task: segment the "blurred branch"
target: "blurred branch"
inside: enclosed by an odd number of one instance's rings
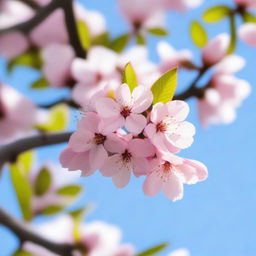
[[[189,87],[183,92],[179,94],[175,95],[173,99],[176,100],[186,100],[192,97],[196,97],[199,98],[203,96],[204,92],[207,87],[207,86],[199,88],[197,86],[198,81],[201,79],[204,74],[208,71],[209,67],[202,67],[199,72],[195,79],[194,79]]]
[[[64,132],[62,133],[54,133],[46,134],[44,133],[30,137],[21,139],[6,145],[1,146],[0,149],[0,170],[5,163],[15,161],[16,157],[20,154],[28,150],[39,147],[53,145],[61,143],[67,142],[72,133],[70,132]]]
[[[71,99],[64,98],[59,100],[58,100],[54,102],[47,104],[40,105],[37,107],[44,108],[48,109],[55,106],[56,105],[61,104],[65,104],[73,108],[77,109],[82,108]]]
[[[1,224],[9,229],[20,239],[21,243],[22,243],[26,241],[30,241],[47,249],[59,255],[64,256],[71,256],[74,254],[72,253],[76,248],[72,245],[63,243],[63,244],[53,242],[42,237],[34,232],[30,226],[29,226],[25,223],[16,219],[7,212],[4,209],[0,208],[0,224]]]
[[[73,4],[73,0],[52,0],[49,4],[39,8],[37,12],[34,17],[27,21],[7,28],[0,29],[0,35],[12,31],[19,31],[25,34],[29,34],[32,30],[57,9],[60,8],[62,9],[65,15],[65,20],[70,43],[75,51],[77,57],[85,58],[86,53],[81,44],[79,38],[75,19],[74,15]],[[26,0],[22,0],[25,1],[30,2],[32,1]]]
[[[27,5],[33,9],[35,9],[35,10],[40,8],[40,5],[39,4],[32,0],[18,0],[21,2]]]

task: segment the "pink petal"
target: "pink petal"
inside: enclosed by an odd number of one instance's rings
[[[92,169],[99,170],[101,168],[108,157],[108,155],[106,151],[103,146],[104,145],[97,145],[89,151],[89,157],[90,165]]]
[[[175,100],[166,104],[168,109],[168,113],[170,117],[171,117],[177,122],[179,122],[185,120],[189,113],[189,108],[188,104],[184,101]]]
[[[244,42],[253,47],[256,47],[256,24],[254,23],[247,23],[241,26],[240,27],[238,32],[240,37]]]
[[[153,138],[156,133],[156,125],[151,123],[149,124],[148,124],[144,130],[144,134],[149,138]]]
[[[104,119],[101,125],[100,126],[101,132],[104,134],[109,134],[116,131],[124,126],[125,122],[125,120],[123,116],[119,116],[117,117]]]
[[[147,175],[149,173],[150,169],[149,161],[145,158],[139,157],[133,157],[133,171],[136,177],[139,177],[143,175]]]
[[[183,195],[183,185],[180,179],[174,174],[170,174],[168,182],[165,182],[163,187],[163,191],[166,197],[167,197],[171,200],[174,201],[182,199]]]
[[[151,112],[150,117],[151,121],[156,124],[160,122],[166,117],[168,116],[168,110],[167,105],[166,105],[162,103],[158,103],[154,105]]]
[[[69,142],[69,147],[75,152],[83,152],[88,150],[92,148],[94,144],[93,138],[94,140],[94,135],[92,132],[88,131],[77,131],[71,135]]]
[[[132,112],[135,113],[141,113],[145,111],[149,108],[152,103],[153,99],[153,95],[151,91],[144,86],[139,86],[135,87],[132,93],[132,97],[134,101],[133,103]]]
[[[134,114],[132,113],[131,115],[126,118],[125,127],[128,131],[132,133],[137,134],[141,133],[142,131],[145,127],[147,123],[147,121],[145,117],[143,115],[139,114]]]
[[[106,149],[107,150],[112,153],[118,153],[122,154],[125,150],[127,147],[127,142],[119,137],[115,134],[110,134],[112,135],[107,136],[107,138],[104,144],[104,145]]]
[[[120,108],[118,104],[112,99],[108,98],[102,98],[98,100],[97,100],[95,104],[96,109],[99,115],[105,118],[111,118],[120,116]]]
[[[198,161],[194,160],[187,159],[186,158],[185,163],[190,165],[191,166],[196,169],[197,174],[198,178],[199,181],[203,181],[203,180],[207,179],[208,175],[208,171],[206,166],[202,163]]]
[[[128,148],[129,152],[131,152],[133,156],[140,157],[151,157],[155,155],[156,151],[155,152],[155,147],[151,144],[149,140],[145,139],[133,139],[133,140],[129,142]]]
[[[126,84],[121,84],[123,85],[119,86],[115,93],[115,97],[118,103],[123,106],[130,106],[131,104],[131,94],[129,86]]]
[[[111,177],[116,174],[120,171],[120,164],[122,160],[120,154],[116,154],[111,156],[110,156],[105,162],[103,166],[102,166],[100,170],[103,176]]]
[[[129,168],[124,167],[112,177],[113,181],[113,182],[117,188],[122,188],[124,187],[129,183],[131,175],[131,170],[129,170]]]
[[[144,182],[143,186],[143,190],[145,194],[145,195],[150,196],[154,196],[159,193],[163,185],[163,183],[161,179],[156,172],[153,172],[147,176]]]
[[[95,113],[91,112],[87,113],[86,112],[86,116],[79,120],[78,125],[78,130],[85,131],[89,131],[93,133],[99,133],[99,125],[101,120],[99,116]]]

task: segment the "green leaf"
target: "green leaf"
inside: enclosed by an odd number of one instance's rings
[[[42,196],[43,195],[49,190],[51,183],[51,175],[48,169],[44,167],[44,168],[41,169],[36,178],[34,190],[35,190],[35,194],[38,196]]]
[[[222,5],[217,5],[219,6],[215,6],[205,11],[203,15],[203,19],[205,22],[212,23],[218,22],[229,15],[231,11],[231,10],[228,6]]]
[[[132,92],[134,88],[138,85],[138,82],[136,74],[133,67],[131,63],[127,63],[129,64],[126,64],[123,74],[123,83],[129,84],[128,85],[129,87],[131,92]]]
[[[11,256],[34,256],[28,252],[25,251],[20,249],[21,250],[19,250],[12,254],[14,255]]]
[[[151,89],[152,92],[154,97],[153,102],[153,104],[155,104],[159,102],[166,103],[172,100],[173,97],[176,89],[177,83],[177,68],[170,70],[163,74],[153,85]]]
[[[80,40],[81,43],[84,49],[88,49],[89,48],[91,44],[90,39],[90,35],[89,30],[87,26],[84,22],[85,21],[79,20],[77,20],[77,27]]]
[[[145,45],[146,44],[146,40],[144,36],[140,34],[139,33],[136,37],[136,43],[139,45]]]
[[[68,123],[68,107],[64,104],[60,104],[58,105],[53,107],[50,111],[49,117],[47,122],[43,124],[37,125],[36,128],[40,130],[49,132],[60,131],[65,129]]]
[[[40,78],[34,82],[32,84],[30,87],[30,88],[35,89],[44,89],[49,87],[49,82],[44,78],[42,77]]]
[[[59,195],[66,196],[71,196],[73,197],[78,195],[82,190],[81,186],[77,185],[69,185],[58,189],[57,192]]]
[[[43,210],[42,209],[41,214],[48,215],[54,215],[60,212],[64,209],[64,206],[62,205],[52,205],[50,206],[49,206]]]
[[[169,35],[168,34],[168,31],[163,28],[159,27],[154,27],[156,28],[151,28],[147,30],[150,34],[152,34],[156,36],[162,36],[160,37],[165,36]]]
[[[243,20],[246,24],[248,22],[255,23],[256,23],[256,16],[254,14],[247,12],[243,12],[245,13],[242,13]]]
[[[109,34],[110,33],[106,32],[104,33],[103,33],[92,39],[92,40],[91,44],[94,45],[99,45],[108,46],[109,44]]]
[[[118,53],[122,52],[126,47],[129,42],[130,38],[129,34],[124,34],[120,36],[113,40],[110,44],[110,48]]]
[[[10,60],[7,66],[7,68],[8,72],[12,72],[14,68],[14,67],[19,65],[21,66],[25,66],[37,69],[40,69],[42,66],[42,60],[39,51],[34,49],[31,49],[19,56],[14,59]]]
[[[230,15],[229,17],[230,27],[230,44],[227,52],[228,54],[232,54],[235,51],[237,42],[236,27],[235,21],[235,17],[234,15]]]
[[[152,256],[156,255],[165,249],[165,248],[169,246],[169,244],[167,243],[163,243],[161,244],[160,244],[156,246],[146,250],[136,255],[137,256]]]
[[[34,152],[32,151],[27,151],[19,155],[16,161],[16,165],[21,169],[24,174],[28,174],[30,171],[32,164],[34,156]]]
[[[24,220],[29,221],[32,219],[31,205],[32,191],[31,185],[30,185],[28,176],[24,169],[20,168],[18,164],[11,164],[10,166],[11,180],[19,203]]]
[[[195,45],[200,48],[204,47],[207,43],[208,39],[207,34],[204,28],[199,22],[195,21],[193,21],[190,26],[190,32],[191,38]]]

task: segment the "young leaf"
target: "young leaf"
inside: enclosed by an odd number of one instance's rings
[[[136,37],[136,43],[139,45],[145,45],[146,44],[146,40],[144,36],[140,34],[139,33]]]
[[[170,245],[167,243],[163,243],[161,244],[146,250],[136,255],[137,256],[152,256],[156,255],[162,251],[167,247]]]
[[[110,48],[116,52],[119,53],[123,51],[126,47],[129,42],[130,37],[129,34],[126,34],[122,35],[118,37],[110,43]]]
[[[43,210],[42,209],[41,214],[48,215],[54,215],[60,212],[64,209],[64,206],[62,205],[52,205],[50,206],[49,206]]]
[[[177,83],[177,68],[170,70],[163,74],[153,85],[151,89],[152,92],[154,97],[153,102],[153,104],[155,104],[159,102],[166,103],[172,100],[173,97],[176,89]]]
[[[31,205],[32,191],[27,174],[21,167],[20,169],[18,164],[11,164],[10,168],[11,178],[12,183],[19,203],[24,220],[29,221],[32,219]]]
[[[34,256],[32,254],[21,249],[19,250],[17,250],[14,254],[13,252],[12,256]]]
[[[150,34],[152,34],[156,36],[167,36],[168,34],[167,30],[163,29],[165,28],[158,27],[154,27],[156,28],[151,28],[147,30]]]
[[[193,21],[190,26],[190,32],[191,38],[194,43],[197,47],[202,48],[207,44],[208,39],[207,34],[204,28],[199,22],[195,21]]]
[[[236,30],[235,17],[234,15],[230,15],[229,17],[230,27],[230,44],[227,52],[228,54],[232,54],[235,51],[236,47],[237,39]]]
[[[60,104],[58,105],[53,107],[50,112],[48,121],[46,123],[42,124],[36,126],[37,129],[50,132],[58,131],[63,130],[65,129],[68,123],[68,107],[64,104]]]
[[[255,23],[256,23],[256,16],[254,14],[247,12],[243,12],[245,13],[242,13],[243,20],[246,24],[248,22]]]
[[[71,196],[73,197],[78,195],[82,190],[81,186],[77,185],[69,185],[58,189],[57,192],[59,195],[66,196]]]
[[[129,62],[130,63],[126,64],[123,74],[123,81],[121,82],[128,84],[129,87],[131,92],[132,92],[134,88],[138,85],[138,82],[136,74],[133,67],[131,63]]]
[[[77,22],[77,27],[80,40],[81,43],[84,49],[88,49],[89,48],[91,43],[90,42],[90,35],[89,30],[87,26],[84,22],[85,21],[79,20]]]
[[[12,72],[14,68],[14,67],[19,65],[21,66],[25,66],[37,69],[40,69],[42,66],[42,60],[40,54],[38,50],[31,49],[31,50],[26,51],[26,52],[19,56],[14,59],[10,60],[7,66],[7,68],[8,72]]]
[[[41,196],[45,194],[48,190],[51,184],[51,175],[48,169],[44,167],[45,168],[42,168],[36,178],[34,190],[35,190],[35,194],[38,196]]]
[[[49,82],[44,78],[42,77],[40,78],[34,82],[32,84],[30,87],[30,88],[35,89],[44,89],[49,87]]]
[[[27,151],[19,155],[16,161],[16,165],[21,169],[24,174],[28,174],[31,168],[34,156],[34,152],[32,151]]]
[[[227,6],[221,5],[217,5],[219,6],[215,6],[205,11],[203,15],[203,19],[205,22],[212,23],[218,22],[229,15],[231,11],[231,9]]]
[[[99,45],[108,46],[109,44],[109,34],[110,33],[106,32],[104,33],[103,33],[92,39],[92,40],[91,44],[94,45]]]

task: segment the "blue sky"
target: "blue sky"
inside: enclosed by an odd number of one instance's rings
[[[155,244],[167,241],[171,243],[170,251],[177,248],[184,247],[188,248],[193,256],[255,256],[256,250],[255,232],[256,228],[256,186],[255,149],[256,139],[255,135],[256,115],[255,93],[253,89],[251,96],[244,103],[238,111],[238,118],[233,124],[226,126],[215,126],[204,130],[200,125],[197,114],[196,104],[195,100],[190,100],[191,112],[189,119],[197,128],[197,132],[193,146],[182,152],[182,156],[202,161],[209,167],[209,178],[205,182],[190,186],[185,186],[185,195],[183,200],[173,203],[169,201],[161,194],[153,198],[145,197],[141,189],[143,179],[133,179],[125,189],[119,190],[114,187],[110,179],[103,178],[98,174],[88,178],[83,178],[79,181],[86,187],[86,191],[79,204],[95,202],[97,207],[94,212],[88,216],[87,221],[101,220],[118,225],[123,231],[123,240],[134,244],[138,251]],[[187,48],[191,49],[198,60],[200,56],[196,47],[192,45],[188,32],[189,24],[193,19],[200,19],[200,15],[207,7],[220,3],[232,3],[229,1],[205,0],[205,5],[184,15],[176,14],[169,15],[167,24],[171,35],[166,39],[178,49]],[[0,79],[14,86],[19,90],[33,98],[38,103],[46,101],[49,97],[49,92],[29,92],[26,87],[39,75],[35,72],[31,72],[23,68],[17,69],[11,77],[7,77],[4,67],[4,61],[0,59]],[[83,0],[86,7],[102,11],[106,17],[108,25],[115,36],[125,31],[126,25],[118,13],[114,0]],[[248,65],[237,75],[241,78],[247,79],[254,90],[255,78],[256,51],[239,41],[237,52],[248,60]],[[0,204],[19,217],[19,211],[15,199],[14,193],[10,185],[8,171],[5,172],[0,183]],[[0,227],[0,256],[9,256],[17,242],[10,233]],[[65,145],[39,149],[39,162],[49,159],[49,152],[53,156],[52,161],[56,161],[59,152]],[[216,25],[207,25],[210,37],[227,30],[227,22],[224,21]],[[179,90],[184,89],[195,74],[184,73],[179,75]],[[150,37],[149,46],[151,59],[156,60],[155,46],[158,40]],[[55,90],[51,90],[51,98],[58,97]],[[76,117],[72,117],[71,122],[75,127]],[[167,255],[165,251],[162,255]]]

